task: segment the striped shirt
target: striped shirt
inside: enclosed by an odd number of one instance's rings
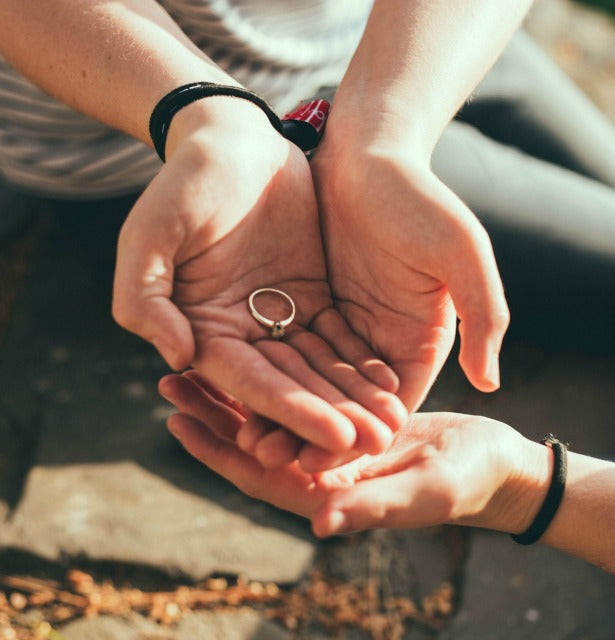
[[[161,4],[190,38],[225,71],[244,85],[267,99],[280,115],[293,108],[300,100],[314,96],[320,87],[338,85],[362,34],[373,0],[159,0]],[[38,89],[0,58],[0,173],[6,180],[31,192],[65,198],[87,198],[108,197],[137,192],[146,185],[160,168],[160,161],[152,150],[144,144],[87,117],[58,102]]]

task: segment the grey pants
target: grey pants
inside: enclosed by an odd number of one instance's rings
[[[477,213],[491,237],[512,312],[511,331],[540,331],[541,338],[576,346],[615,347],[615,127],[523,32],[518,33],[473,97],[444,132],[433,156],[433,171]]]

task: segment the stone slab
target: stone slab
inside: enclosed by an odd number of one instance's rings
[[[455,583],[461,560],[458,550],[459,542],[453,528],[434,527],[418,531],[376,530],[334,539],[328,542],[322,554],[328,576],[335,582],[346,582],[374,580],[380,585],[384,597],[406,597],[412,599],[419,607],[425,597],[431,594],[446,582]]]
[[[381,615],[386,609],[386,601],[392,598],[403,600],[418,611],[423,609],[425,600],[434,600],[434,596],[446,583],[456,589],[460,570],[463,565],[466,531],[453,527],[435,527],[418,531],[373,530],[349,536],[332,538],[323,545],[318,563],[332,589],[340,587],[342,591],[353,584],[360,588],[367,584],[377,599],[372,605]],[[375,637],[397,637],[401,640],[430,640],[437,637],[437,629],[409,617],[404,620],[399,630],[361,629],[359,615],[357,621],[344,627],[343,636],[349,640],[371,640]],[[327,634],[319,635],[319,629],[312,628],[310,638],[324,639]],[[389,621],[395,621],[396,613],[389,615]]]
[[[94,618],[83,618],[62,626],[59,631],[63,640],[121,640],[143,640],[144,637],[153,640],[177,640],[177,634],[168,629],[163,629],[154,623],[140,616],[134,616],[124,618],[117,616],[101,616]]]
[[[197,614],[185,617],[179,624],[177,630],[179,640],[192,640],[196,638],[207,638],[207,640],[291,640],[291,635],[280,627],[264,619],[257,613],[248,609],[244,609],[238,612],[222,612],[206,614]]]
[[[180,575],[197,580],[216,573],[245,575],[252,579],[282,582],[297,582],[311,565],[314,546],[301,524],[260,504],[245,499],[212,475],[193,468],[191,472],[200,478],[188,489],[180,489],[158,472],[148,472],[132,461],[99,465],[89,464],[68,465],[52,468],[37,466],[31,471],[24,496],[12,519],[3,542],[5,546],[58,562],[77,561],[107,561],[152,567],[171,575]]]
[[[266,620],[256,612],[248,609],[242,609],[238,611],[188,614],[175,625],[169,626],[160,626],[145,618],[135,615],[125,618],[110,616],[103,616],[91,619],[82,619],[63,626],[60,630],[64,640],[159,640],[194,640],[198,638],[210,640],[291,640],[291,636],[280,627]]]
[[[507,535],[488,532],[473,532],[471,550],[466,567],[461,608],[449,628],[439,636],[439,640],[543,640],[553,638],[571,640],[613,640],[615,625],[615,577],[576,559],[540,545],[522,547],[513,543]]]

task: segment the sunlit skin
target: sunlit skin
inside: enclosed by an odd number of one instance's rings
[[[310,519],[315,535],[326,536],[379,527],[411,529],[447,523],[486,528],[513,533],[524,532],[534,519],[544,500],[553,470],[553,456],[549,447],[527,440],[508,425],[488,418],[449,413],[416,413],[411,416],[406,427],[398,432],[387,452],[373,456],[365,455],[335,469],[315,474],[306,473],[296,460],[275,470],[263,467],[256,458],[241,451],[235,443],[236,435],[246,420],[244,407],[193,371],[180,375],[166,376],[160,383],[160,390],[180,411],[168,419],[169,428],[190,454],[226,478],[247,494]],[[615,573],[615,541],[612,535],[615,525],[615,464],[569,452],[567,482],[562,503],[540,542],[570,553]]]
[[[176,365],[190,363],[220,386],[243,400],[255,414],[291,428],[302,440],[328,451],[341,452],[352,448],[358,453],[383,451],[405,418],[405,408],[393,394],[397,385],[396,377],[348,327],[334,307],[327,280],[315,199],[307,162],[299,149],[279,136],[254,104],[233,104],[254,116],[249,135],[239,126],[229,135],[216,126],[200,127],[194,137],[170,150],[169,161],[134,206],[119,236],[114,307],[116,319],[124,326],[146,333],[154,343],[160,340],[159,326],[166,321],[164,352],[173,352]],[[281,341],[272,337],[270,329],[257,321],[249,312],[248,297],[264,283],[289,295],[296,305],[296,314]],[[259,296],[258,305],[272,307],[265,315],[287,314],[274,295]],[[257,165],[245,159],[256,156],[261,148],[269,151]],[[234,185],[239,175],[242,187],[239,191]]]

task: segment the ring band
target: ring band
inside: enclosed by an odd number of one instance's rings
[[[294,302],[290,296],[282,291],[272,288],[263,288],[255,290],[251,293],[248,300],[248,304],[250,312],[257,322],[271,329],[271,334],[274,339],[281,339],[285,334],[285,328],[291,324],[295,316],[296,309]],[[275,320],[268,318],[259,313],[255,306],[254,301],[257,296],[266,293],[271,293],[282,297],[290,304],[291,310],[290,315],[283,319]]]

